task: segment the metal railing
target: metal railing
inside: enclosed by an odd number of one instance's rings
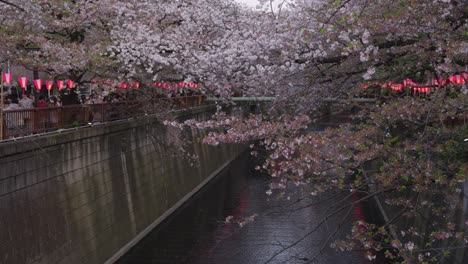
[[[83,126],[92,123],[102,123],[126,119],[151,114],[166,112],[172,110],[201,106],[206,102],[204,96],[189,96],[183,97],[163,98],[151,100],[131,101],[66,106],[60,107],[36,108],[12,110],[3,111],[3,136],[0,140],[40,133],[48,132],[60,129],[64,129]]]

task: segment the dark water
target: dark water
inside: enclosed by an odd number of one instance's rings
[[[224,171],[186,204],[149,234],[117,262],[121,264],[158,263],[221,263],[225,264],[256,263],[367,263],[361,252],[348,253],[338,252],[328,246],[324,247],[322,254],[319,254],[320,249],[342,216],[335,220],[328,220],[316,232],[310,232],[322,218],[329,205],[333,203],[333,199],[318,206],[313,206],[298,210],[293,209],[313,203],[318,199],[308,194],[297,191],[288,199],[287,195],[278,198],[277,192],[268,197],[265,192],[268,188],[268,178],[257,174],[252,170],[247,157],[242,157]],[[352,221],[363,216],[358,207],[353,213],[354,218],[344,221],[344,229],[349,229]],[[231,223],[224,223],[227,216],[233,216]],[[343,232],[337,232],[338,236],[343,236]],[[307,197],[301,201],[297,199]]]

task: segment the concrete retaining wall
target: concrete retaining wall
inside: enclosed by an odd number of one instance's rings
[[[196,142],[198,131],[185,132],[193,141],[187,144],[181,141],[181,132],[161,125],[154,116],[106,125],[92,127],[0,144],[0,263],[102,263],[113,259],[121,248],[131,246],[133,239],[161,221],[168,211],[172,210],[218,169],[237,156],[244,147],[238,146],[210,147]],[[180,118],[207,119],[213,108],[205,108],[175,113]],[[190,153],[198,155],[191,166],[189,161],[173,156],[179,144],[186,144]]]

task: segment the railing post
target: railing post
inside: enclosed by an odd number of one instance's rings
[[[32,115],[33,130],[32,133],[36,133],[38,128],[38,121],[36,108],[33,108]]]
[[[84,119],[84,124],[90,123],[89,122],[89,110],[87,106],[88,105],[83,104],[81,108],[83,109],[82,111],[84,115],[83,121]]]
[[[63,108],[62,105],[59,109],[58,119],[59,119],[58,123],[59,123],[58,125],[60,129],[63,129],[64,127],[63,114],[64,116],[63,112]]]
[[[3,121],[3,114],[4,116],[3,109],[3,98],[1,99],[2,101],[2,105],[0,107],[0,140],[3,140],[4,138],[4,133],[3,128],[4,130]],[[3,95],[3,90],[2,93]]]
[[[3,140],[4,138],[4,133],[3,128],[4,130],[3,121],[4,117],[3,119],[4,111],[3,113],[4,103],[4,96],[3,91],[4,93],[3,86],[3,77],[2,80],[0,84],[0,94],[1,92],[0,98],[1,102],[0,100],[0,140]]]

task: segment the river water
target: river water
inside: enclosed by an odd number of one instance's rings
[[[336,251],[328,246],[324,247],[323,252],[319,254],[320,249],[330,233],[334,231],[338,220],[328,220],[316,232],[310,232],[322,218],[325,211],[334,200],[298,210],[293,210],[307,205],[319,199],[296,190],[290,195],[279,196],[277,192],[269,196],[265,192],[268,188],[268,178],[253,170],[246,153],[221,173],[203,189],[123,256],[117,263],[124,264],[157,263],[221,263],[225,264],[256,263],[367,263],[361,252],[349,253]],[[353,217],[344,223],[344,230],[349,230]],[[355,217],[363,217],[356,210]],[[337,236],[342,237],[344,232],[340,231]],[[226,218],[233,219],[227,222]]]

